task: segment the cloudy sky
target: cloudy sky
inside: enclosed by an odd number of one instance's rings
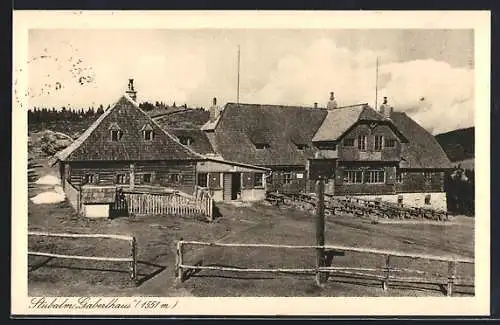
[[[217,97],[220,104],[236,101],[237,69],[237,49],[239,44],[241,53],[240,102],[251,103],[286,104],[312,106],[315,101],[321,106],[326,105],[330,91],[334,91],[340,106],[366,102],[373,106],[375,102],[376,58],[380,56],[379,79],[379,100],[386,95],[395,109],[406,112],[431,132],[437,133],[474,125],[474,57],[473,30],[267,30],[245,29],[235,30],[44,30],[40,29],[29,32],[29,80],[30,106],[61,107],[83,107],[113,104],[126,89],[128,78],[134,78],[139,101],[160,101],[195,107],[208,107],[213,97]]]

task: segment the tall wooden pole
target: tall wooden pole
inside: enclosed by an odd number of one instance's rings
[[[325,232],[324,195],[325,183],[324,179],[316,180],[316,193],[317,197],[316,212],[316,246],[325,246]],[[317,260],[316,264],[317,268],[323,267],[326,265],[325,260],[325,255],[324,248],[317,248]],[[326,273],[318,271],[316,273],[316,282],[319,287],[326,281]]]
[[[237,62],[237,104],[239,104],[240,82],[240,45],[238,45]]]
[[[378,76],[379,62],[379,58],[377,55],[376,62],[376,75],[375,92],[375,104],[374,109],[377,110],[378,98]]]

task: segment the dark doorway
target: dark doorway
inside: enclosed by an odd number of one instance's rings
[[[231,196],[231,200],[236,200],[241,192],[241,173],[232,173],[232,179]]]

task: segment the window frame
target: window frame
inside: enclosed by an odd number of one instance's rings
[[[90,184],[95,184],[97,179],[97,178],[96,174],[92,173],[87,173],[83,175],[82,183],[83,185]]]
[[[363,152],[367,151],[367,136],[365,135],[358,135],[357,140],[357,146],[358,150]],[[363,141],[360,140],[363,139]]]
[[[342,142],[343,146],[346,147],[355,147],[355,138],[345,138]]]
[[[121,185],[126,184],[127,184],[126,177],[127,177],[126,173],[117,173],[115,176],[115,184]],[[123,182],[120,182],[120,176],[123,176]]]
[[[363,170],[359,169],[347,169],[343,171],[343,183],[346,184],[363,184]],[[350,173],[354,173],[354,177],[351,178],[355,181],[351,181]],[[358,179],[357,175],[360,175],[359,180],[358,182]]]
[[[386,180],[386,174],[384,169],[370,169],[368,170],[364,170],[363,173],[363,183],[366,184],[385,184]],[[378,175],[375,177],[373,179],[372,175]],[[380,179],[380,172],[382,176],[382,179]],[[377,180],[375,181],[371,181],[375,178]],[[378,174],[373,174],[376,173]]]
[[[197,186],[199,187],[208,188],[209,186],[209,180],[208,173],[206,172],[202,173],[197,173],[196,182]],[[205,179],[205,185],[200,185],[200,176],[201,176],[204,175]]]
[[[260,188],[264,187],[263,176],[264,178],[264,173],[254,173],[253,182],[253,186],[259,188]]]
[[[293,173],[291,172],[284,172],[283,175],[283,184],[291,184],[293,179]]]
[[[430,184],[432,182],[433,174],[435,173],[431,172],[423,172],[424,180],[426,184]]]
[[[179,142],[184,145],[187,146],[189,146],[193,144],[194,140],[190,137],[184,136],[180,136],[179,138]]]
[[[153,173],[149,172],[150,173],[143,173],[142,176],[142,183],[147,184],[151,184],[153,180]],[[150,176],[149,177],[149,181],[146,180],[146,175]]]
[[[153,130],[149,130],[145,129],[147,130],[143,130],[143,139],[146,141],[152,141],[154,137],[154,133]],[[149,140],[147,136],[147,135],[150,135]]]
[[[171,173],[169,179],[170,179],[170,183],[173,184],[180,184],[181,182],[181,178],[180,173]]]
[[[399,184],[403,183],[403,181],[406,175],[406,172],[400,170],[396,170],[395,182]]]
[[[384,141],[384,147],[387,148],[395,148],[396,146],[396,139],[392,138],[385,138]]]
[[[111,141],[113,142],[117,142],[121,140],[123,134],[121,130],[117,129],[113,129],[111,130],[110,131]],[[114,136],[114,135],[116,134],[116,140]]]
[[[375,135],[374,138],[374,151],[377,152],[381,152],[384,148],[384,136],[382,135]],[[378,140],[380,141],[377,141]]]
[[[270,148],[270,144],[266,143],[256,143],[255,145],[254,143],[256,150],[265,150]]]

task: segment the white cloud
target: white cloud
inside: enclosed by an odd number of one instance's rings
[[[473,92],[474,78],[473,70],[451,67],[448,63],[431,60],[422,60],[383,64],[393,60],[390,53],[363,50],[355,53],[343,48],[338,48],[331,40],[321,39],[299,53],[281,58],[274,70],[269,73],[264,87],[244,97],[245,101],[257,102],[310,105],[315,102],[325,106],[330,91],[334,91],[340,106],[366,102],[373,106],[375,101],[376,57],[381,56],[381,63],[379,69],[379,104],[383,96],[387,96],[396,110],[405,111],[428,129],[435,132],[442,132],[472,125],[474,120]]]

